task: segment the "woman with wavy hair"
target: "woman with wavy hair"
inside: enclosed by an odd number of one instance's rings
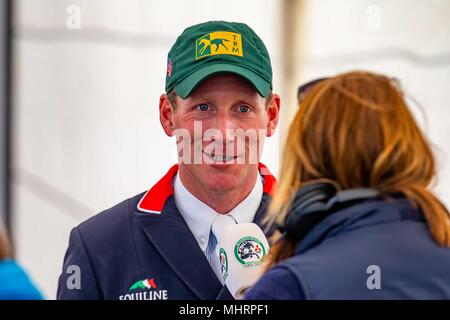
[[[267,271],[256,285],[247,293],[246,299],[450,299],[450,214],[429,187],[436,175],[436,165],[429,143],[420,130],[407,106],[403,93],[397,81],[382,75],[360,71],[346,73],[318,81],[304,94],[298,111],[289,129],[281,166],[279,182],[267,216],[268,225],[280,227],[265,263]]]

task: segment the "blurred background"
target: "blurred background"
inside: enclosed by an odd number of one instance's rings
[[[0,201],[2,218],[9,229],[14,244],[16,257],[48,299],[54,299],[70,230],[85,219],[125,199],[148,189],[176,162],[175,141],[164,134],[159,124],[158,111],[159,95],[164,92],[167,53],[179,34],[188,26],[210,20],[228,20],[248,23],[260,36],[270,51],[274,72],[274,90],[282,96],[282,114],[278,133],[266,142],[263,161],[274,174],[278,173],[280,152],[287,127],[297,108],[296,93],[298,85],[312,79],[354,69],[364,69],[384,73],[399,78],[411,101],[410,106],[418,121],[433,144],[438,163],[438,178],[433,188],[446,204],[450,206],[450,53],[450,2],[446,0],[226,0],[0,0],[1,25],[0,104],[1,155],[0,164]]]

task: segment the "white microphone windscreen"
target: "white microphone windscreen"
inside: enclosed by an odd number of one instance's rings
[[[264,258],[268,253],[269,249],[269,244],[262,230],[255,223],[245,223],[233,225],[228,227],[218,245],[222,275],[225,281],[227,287],[234,298],[239,299],[243,297],[244,292],[254,284],[260,278],[262,271],[262,262]]]

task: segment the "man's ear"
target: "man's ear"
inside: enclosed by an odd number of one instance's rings
[[[280,101],[280,96],[277,94],[273,94],[271,100],[268,105],[267,110],[268,119],[266,136],[269,137],[273,135],[277,126],[279,117],[281,100]]]
[[[173,119],[172,119],[174,111],[172,106],[167,96],[167,94],[163,94],[160,96],[159,107],[160,122],[166,134],[170,137],[174,135],[174,130],[175,128],[173,123]]]

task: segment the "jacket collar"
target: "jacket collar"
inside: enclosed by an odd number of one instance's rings
[[[134,217],[141,226],[145,235],[173,271],[183,282],[199,299],[206,300],[216,299],[223,290],[223,286],[217,278],[208,261],[175,204],[173,195],[172,180],[179,168],[176,164],[169,170],[167,174],[144,195],[137,206],[138,211],[135,212]],[[263,196],[259,207],[255,215],[254,222],[264,230],[262,222],[275,184],[275,179],[264,165],[259,163],[259,172],[264,177]],[[266,234],[269,239],[273,230],[267,230]],[[157,214],[142,214],[142,212],[149,213]]]
[[[146,192],[137,205],[137,209],[142,212],[157,214],[161,214],[163,208],[168,198],[174,194],[172,181],[178,170],[178,164],[174,164],[169,170],[153,187]],[[276,180],[265,165],[261,163],[258,164],[258,169],[264,180],[263,192],[272,195],[276,181]]]
[[[425,219],[420,211],[414,208],[407,198],[396,198],[384,199],[378,198],[363,201],[332,213],[313,228],[298,245],[295,250],[296,254],[300,254],[318,245],[327,238],[344,234],[353,230],[360,228],[369,227],[375,225],[400,221],[405,220],[413,220],[420,221]]]
[[[163,214],[143,214],[140,212],[135,212],[135,218],[141,226],[147,238],[153,245],[172,271],[199,299],[214,299],[222,287],[208,261],[198,245],[192,233],[188,227],[176,206],[173,196],[169,196],[162,210]]]
[[[181,280],[199,299],[206,300],[212,300],[217,298],[223,287],[215,274],[208,261],[176,206],[173,196],[169,196],[165,204],[161,214],[146,214],[136,211],[134,217],[142,229],[146,237],[153,245],[170,268]],[[264,217],[271,196],[264,192],[260,206],[256,213],[254,221],[257,224],[263,229],[262,221]],[[271,231],[266,233],[267,237],[271,236]]]

